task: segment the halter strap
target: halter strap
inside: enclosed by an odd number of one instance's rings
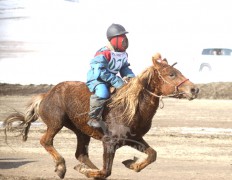
[[[189,79],[186,78],[186,79],[181,82],[176,86],[175,87],[176,91],[178,91],[178,87],[185,83],[185,82],[189,80]]]
[[[171,83],[165,79],[163,77],[157,68],[158,76],[158,77],[164,81],[166,83],[171,85],[175,87],[175,91],[174,94],[178,94],[178,90],[179,92],[178,88],[187,81],[190,79],[185,78],[187,79],[185,79],[177,85],[175,85]]]
[[[177,85],[174,85],[163,78],[158,70],[157,71],[158,73],[160,78],[166,83],[167,83],[175,87],[175,92],[173,94],[165,95],[166,96],[162,95],[158,95],[152,92],[145,88],[142,88],[151,95],[156,97],[159,98],[161,105],[159,104],[160,109],[163,109],[164,105],[163,98],[168,97],[173,97],[178,96],[183,94],[185,93],[181,93],[178,91],[178,87],[185,83],[185,82],[189,80],[190,79],[186,79],[181,82]]]

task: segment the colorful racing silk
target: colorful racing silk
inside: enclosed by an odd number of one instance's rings
[[[116,88],[120,88],[124,83],[122,79],[124,76],[129,77],[133,77],[135,76],[131,69],[129,68],[130,64],[128,62],[128,56],[126,52],[118,52],[110,51],[108,47],[104,47],[97,52],[95,57],[91,60],[90,65],[91,67],[87,75],[87,85],[91,92],[94,92],[95,88],[98,84],[105,84],[109,86],[113,86]]]

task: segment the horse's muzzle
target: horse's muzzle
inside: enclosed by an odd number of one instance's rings
[[[190,89],[190,93],[187,93],[186,96],[189,100],[193,100],[193,99],[197,98],[199,92],[199,88],[195,87],[191,87]]]

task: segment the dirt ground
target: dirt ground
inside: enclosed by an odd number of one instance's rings
[[[114,161],[112,175],[107,179],[124,179],[133,180],[140,179],[171,180],[177,180],[181,179],[188,180],[203,180],[207,179],[214,180],[227,180],[232,179],[232,118],[231,114],[232,110],[232,100],[214,100],[198,99],[193,101],[169,99],[164,99],[164,109],[159,109],[157,114],[154,117],[152,128],[144,137],[147,141],[158,153],[157,161],[150,165],[139,173],[127,169],[121,162],[134,157],[145,158],[145,155],[129,147],[123,147],[117,151]],[[8,144],[5,143],[5,138],[3,128],[0,129],[0,179],[15,180],[47,180],[59,179],[54,170],[54,164],[52,159],[39,142],[41,136],[46,128],[44,124],[40,122],[36,122],[31,128],[27,142],[22,142],[20,137],[15,137],[10,132],[8,139]],[[78,163],[74,156],[76,144],[75,134],[64,128],[55,138],[54,145],[66,160],[67,170],[65,180],[80,179],[88,179],[72,168]],[[20,111],[24,111],[24,106],[31,96],[0,96],[0,121],[4,119],[14,108]],[[92,161],[100,168],[102,167],[102,146],[99,141],[92,139],[89,149]]]

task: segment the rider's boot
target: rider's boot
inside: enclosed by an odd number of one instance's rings
[[[102,114],[104,107],[105,103],[107,99],[104,99],[99,97],[94,94],[92,96],[91,94],[90,101],[90,107],[89,118],[90,118],[88,122],[86,123],[90,126],[95,128],[99,128],[101,127],[102,129],[102,123],[99,121],[102,121]]]

